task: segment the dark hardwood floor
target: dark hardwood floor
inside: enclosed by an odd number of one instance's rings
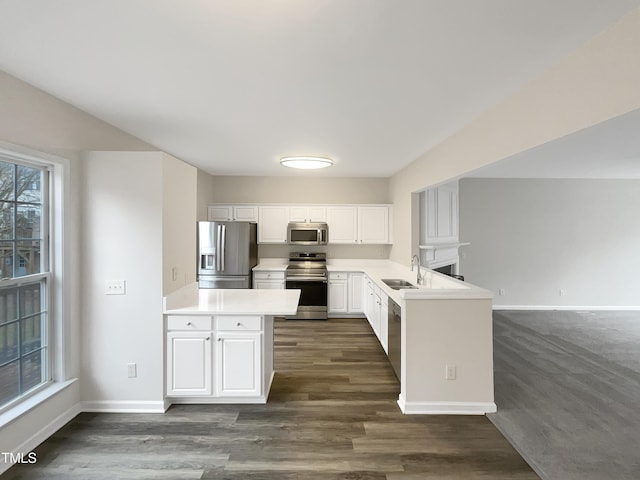
[[[2,479],[119,479],[332,480],[502,479],[517,480],[539,479],[536,475],[485,416],[434,416],[402,415],[396,403],[399,385],[380,345],[364,319],[333,319],[327,322],[277,320],[276,325],[275,348],[276,376],[267,405],[174,405],[165,415],[143,414],[81,414],[39,447],[36,464],[14,466]]]
[[[582,480],[639,480],[640,473],[640,314],[636,311],[495,311],[494,316],[494,351],[495,393],[498,412],[488,416],[492,421],[526,457],[543,479]]]

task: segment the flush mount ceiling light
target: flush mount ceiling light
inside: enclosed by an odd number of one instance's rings
[[[302,156],[291,156],[289,157],[284,157],[280,159],[281,165],[292,168],[303,169],[316,169],[325,168],[333,165],[333,161],[331,159],[322,157]]]

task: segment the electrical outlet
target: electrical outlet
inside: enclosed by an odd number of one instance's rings
[[[446,365],[445,379],[448,380],[455,380],[456,378],[456,366],[454,365]]]
[[[126,284],[125,280],[107,280],[105,284],[105,294],[110,295],[126,295]]]
[[[505,290],[504,288],[500,288],[498,292],[499,296],[504,296],[505,294]]]
[[[133,378],[137,377],[137,367],[136,363],[128,363],[127,366],[128,378]]]
[[[566,290],[562,289],[559,289],[559,293],[558,291],[559,296],[565,296],[566,294]]]
[[[177,282],[179,274],[179,270],[177,267],[173,267],[172,270],[172,280]]]

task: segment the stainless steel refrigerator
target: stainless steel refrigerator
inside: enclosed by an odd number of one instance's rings
[[[199,288],[252,288],[252,269],[257,265],[257,224],[250,222],[198,222],[198,280]]]

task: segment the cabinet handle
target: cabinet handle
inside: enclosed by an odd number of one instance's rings
[[[237,325],[238,327],[242,325],[241,322],[237,322]]]
[[[219,343],[221,340],[220,336],[217,340]]]
[[[209,341],[210,339],[210,337],[206,337],[206,341]]]
[[[188,326],[192,326],[192,322],[188,322],[187,325]]]

